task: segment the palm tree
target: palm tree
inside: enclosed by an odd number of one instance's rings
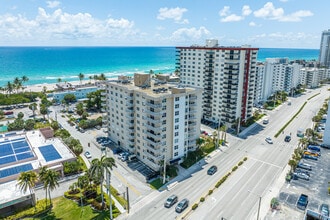
[[[22,76],[21,80],[22,84],[23,84],[29,81],[29,78],[28,77],[24,75],[25,76]],[[23,89],[24,91],[24,86],[22,87]]]
[[[106,80],[106,78],[105,74],[102,73],[101,75],[100,73],[99,80],[104,81]]]
[[[83,79],[84,79],[84,74],[80,73],[79,73],[78,77],[80,81],[80,85],[81,84]]]
[[[220,127],[220,131],[222,132],[221,138],[225,143],[226,141],[226,132],[227,128],[226,125],[224,125]]]
[[[58,180],[59,182],[59,173],[57,171],[51,170],[47,170],[47,171],[43,178],[44,187],[48,189],[48,193],[50,201],[50,204],[52,204],[51,198],[50,191],[53,191],[59,185]]]
[[[111,174],[110,170],[112,170],[112,167],[115,166],[115,161],[114,159],[110,157],[105,157],[107,156],[103,155],[100,160],[97,158],[92,160],[91,166],[90,169],[90,174],[95,177],[99,177],[97,178],[100,179],[100,184],[102,203],[102,209],[103,209],[105,204],[104,204],[103,185],[104,180],[105,176],[105,172],[103,171],[109,172],[107,173]]]
[[[45,196],[46,200],[46,208],[47,206],[47,187],[48,187],[45,183],[45,179],[48,169],[46,166],[44,166],[40,168],[39,175],[39,179],[42,183],[43,181],[45,191],[46,193],[46,198]]]
[[[22,87],[22,83],[19,77],[15,77],[15,78],[13,82],[14,88],[16,89],[16,93],[18,93],[18,90]]]
[[[9,81],[8,80],[6,87],[6,91],[7,89],[8,94],[11,94],[14,89],[14,85]]]
[[[59,78],[57,80],[58,83],[62,82],[62,80],[63,79]]]
[[[91,84],[91,80],[93,79],[93,76],[90,75],[89,78],[89,84]]]
[[[27,189],[29,189],[31,198],[32,206],[36,205],[35,204],[34,199],[34,197],[32,197],[32,193],[35,186],[35,184],[37,181],[37,174],[33,171],[29,171],[25,172],[21,172],[19,177],[18,178],[17,186],[18,184],[21,192],[26,193]]]

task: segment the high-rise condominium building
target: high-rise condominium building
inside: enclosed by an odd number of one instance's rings
[[[199,138],[200,132],[202,89],[174,84],[168,84],[165,82],[152,79],[149,74],[135,74],[134,80],[122,77],[117,80],[111,80],[107,82],[106,91],[103,95],[104,107],[107,113],[106,119],[109,138],[122,148],[133,153],[143,162],[155,171],[159,170],[160,166],[164,160],[168,163],[175,163],[188,154],[188,151],[196,150],[196,139]]]
[[[325,66],[329,68],[330,68],[330,29],[322,32],[320,48],[319,61],[321,66]]]
[[[246,45],[239,47],[228,47],[218,46],[218,40],[206,40],[206,46],[201,46],[177,47],[177,68],[180,73],[180,77],[182,84],[190,86],[196,86],[204,88],[203,97],[203,110],[202,115],[203,119],[217,123],[223,123],[229,125],[234,124],[239,118],[242,122],[252,116],[252,112],[256,77],[256,65],[258,48],[252,48]]]

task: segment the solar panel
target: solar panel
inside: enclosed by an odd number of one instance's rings
[[[14,153],[12,148],[11,145],[12,144],[3,144],[1,145],[0,146],[0,157],[1,157],[13,154]]]
[[[30,153],[30,148],[28,147],[22,147],[24,148],[19,148],[14,150],[16,154],[29,151]]]
[[[46,161],[46,162],[59,159],[62,158],[60,154],[57,151],[53,145],[48,145],[40,147],[39,148],[39,149]]]
[[[16,153],[17,160],[22,160],[34,157],[34,155],[30,152],[25,152],[27,153],[17,154]]]
[[[0,158],[0,165],[7,164],[8,163],[15,162],[16,161],[16,157],[12,155],[11,156],[3,157]]]
[[[13,148],[15,149],[20,148],[25,146],[29,146],[27,142],[25,141],[19,141],[17,142],[12,142]]]
[[[31,164],[25,164],[18,166],[9,168],[2,170],[0,170],[0,178],[1,178],[17,174],[21,172],[30,171],[28,170],[33,170],[33,168]]]

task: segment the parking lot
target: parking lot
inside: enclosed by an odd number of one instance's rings
[[[128,168],[141,180],[145,182],[157,176],[157,173],[150,168],[135,157],[132,159],[133,154],[126,152],[121,148],[118,148],[114,142],[113,142],[109,139],[105,137],[97,137],[96,139],[97,145],[100,149],[105,148],[110,149],[112,154],[118,164],[119,162],[123,167],[127,167]]]
[[[310,176],[308,181],[300,178],[291,180],[290,183],[286,183],[282,188],[278,197],[281,204],[286,206],[301,213],[305,211],[300,210],[296,207],[297,201],[301,193],[308,195],[309,199],[308,205],[306,209],[314,211],[319,213],[319,208],[322,203],[330,204],[330,198],[328,194],[328,183],[330,179],[330,170],[329,166],[330,154],[330,150],[328,149],[321,148],[321,155],[318,160],[304,159],[300,160],[312,166],[312,170],[308,171]]]

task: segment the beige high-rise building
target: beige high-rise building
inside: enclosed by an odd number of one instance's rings
[[[149,74],[135,74],[134,79],[120,78],[117,80],[111,80],[106,83],[106,90],[103,94],[104,107],[107,114],[106,120],[109,138],[119,146],[130,152],[135,154],[140,160],[154,170],[158,171],[164,159],[168,164],[177,163],[180,159],[186,156],[188,152],[196,149],[196,139],[199,138],[200,132],[202,89],[189,86],[184,87],[177,84],[169,84],[151,78]]]
[[[203,97],[203,119],[210,121],[216,124],[220,122],[229,126],[233,124],[238,120],[244,121],[252,116],[252,112],[254,96],[256,76],[256,65],[258,48],[252,48],[247,45],[239,47],[227,47],[219,46],[217,40],[206,40],[206,46],[199,46],[177,47],[177,68],[180,73],[180,79],[182,83],[188,86],[196,86],[204,88]]]

